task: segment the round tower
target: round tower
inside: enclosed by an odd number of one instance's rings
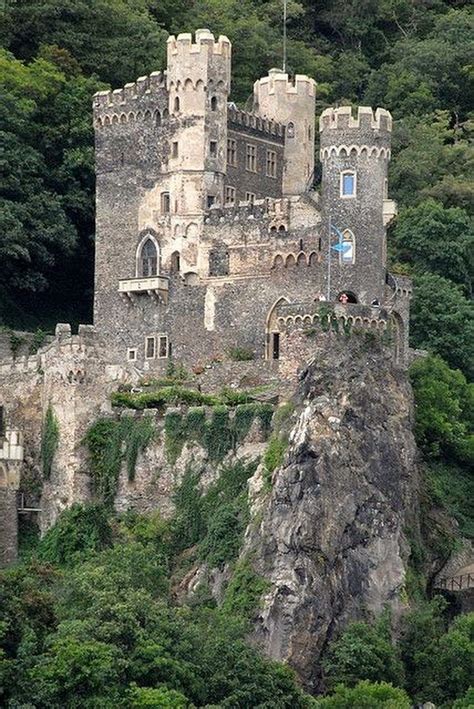
[[[227,37],[221,35],[216,42],[214,35],[207,29],[198,29],[195,33],[195,42],[190,32],[169,37],[167,43],[167,87],[169,94],[169,113],[177,128],[172,139],[168,171],[176,176],[171,179],[170,191],[176,195],[176,212],[185,215],[198,214],[213,202],[222,202],[223,184],[226,162],[227,124],[227,100],[230,90],[231,56],[231,44]]]
[[[389,111],[379,108],[374,112],[370,107],[359,107],[355,118],[350,106],[337,108],[327,108],[321,115],[319,124],[320,136],[320,156],[322,164],[322,194],[323,240],[326,244],[331,282],[329,286],[331,300],[337,298],[340,292],[347,291],[350,297],[361,303],[383,303],[386,268],[386,224],[395,212],[395,205],[388,197],[387,173],[390,154],[392,119]]]
[[[254,109],[259,115],[286,125],[285,144],[285,165],[283,179],[283,191],[285,195],[295,195],[305,193],[312,184],[314,168],[314,134],[316,81],[305,75],[297,75],[292,79],[279,69],[271,69],[268,76],[254,82]]]

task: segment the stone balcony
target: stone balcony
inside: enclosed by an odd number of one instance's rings
[[[166,276],[158,276],[135,278],[119,280],[119,292],[123,298],[128,299],[131,303],[136,303],[136,298],[145,295],[153,298],[166,304],[168,300],[169,280]]]
[[[390,199],[383,199],[383,222],[384,226],[387,226],[397,213],[397,204],[394,200]]]

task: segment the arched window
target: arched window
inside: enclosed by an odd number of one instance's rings
[[[295,127],[293,122],[289,122],[287,126],[287,137],[290,138],[294,138],[295,136]]]
[[[210,101],[211,111],[213,111],[213,112],[217,110],[217,98],[216,96],[212,96]]]
[[[180,270],[180,252],[176,251],[172,253],[170,267],[171,273],[178,273]]]
[[[174,100],[174,112],[179,112],[180,110],[180,100],[178,96],[176,96]]]
[[[144,243],[141,250],[140,260],[141,266],[141,277],[151,277],[157,275],[158,261],[158,256],[156,247],[154,242],[149,238]]]
[[[341,173],[340,182],[340,196],[345,198],[356,197],[356,173],[353,171],[345,171]]]
[[[342,249],[341,254],[341,259],[342,263],[347,264],[353,264],[355,261],[355,239],[353,233],[348,229],[343,231]]]

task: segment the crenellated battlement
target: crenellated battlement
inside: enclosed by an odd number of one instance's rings
[[[153,72],[148,76],[139,77],[135,82],[128,83],[122,88],[106,91],[100,91],[95,93],[93,99],[93,105],[94,111],[114,108],[118,111],[126,104],[131,101],[137,101],[143,97],[162,92],[166,87],[166,74],[160,71]]]
[[[122,88],[111,91],[104,91],[98,92],[94,95],[93,104],[94,126],[99,128],[117,124],[126,124],[138,122],[147,122],[156,125],[169,118],[168,105],[168,93],[166,87],[165,73],[159,72],[154,72],[148,76],[141,77],[135,82],[127,84]]]
[[[375,112],[369,107],[359,106],[357,110],[357,117],[353,116],[352,106],[344,106],[337,108],[328,108],[323,111],[320,117],[319,124],[319,131],[323,134],[334,131],[346,131],[349,129],[356,129],[362,133],[365,130],[378,131],[391,133],[392,129],[392,118],[390,112],[381,108],[377,108]]]
[[[213,206],[206,212],[205,223],[210,225],[252,222],[270,221],[277,218],[281,220],[286,218],[289,214],[291,200],[286,198],[278,199],[265,198],[260,200],[255,200],[253,204],[246,202],[242,202],[238,205],[218,206]]]
[[[260,117],[256,114],[238,109],[231,106],[228,109],[228,123],[229,127],[235,127],[237,130],[241,127],[253,130],[265,135],[273,137],[272,139],[278,138],[282,139],[278,142],[284,143],[285,129],[284,125],[275,121]]]
[[[177,37],[172,35],[168,38],[167,43],[168,55],[207,54],[211,53],[215,55],[220,55],[229,59],[231,52],[231,42],[226,36],[220,35],[217,42],[213,33],[208,29],[203,28],[195,31],[195,41],[194,43],[192,33],[180,33]]]
[[[254,84],[254,94],[257,100],[262,91],[268,95],[293,95],[314,97],[316,92],[316,84],[315,80],[306,75],[297,74],[291,79],[288,74],[283,72],[279,69],[270,69],[268,76],[258,79]]]

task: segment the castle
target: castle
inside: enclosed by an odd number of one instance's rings
[[[264,376],[266,369],[290,382],[311,355],[311,340],[301,334],[328,316],[344,326],[391,334],[394,360],[404,367],[408,351],[409,280],[386,272],[386,227],[397,209],[389,198],[387,177],[392,126],[391,115],[383,109],[341,107],[324,109],[319,121],[320,192],[315,191],[315,80],[302,74],[291,77],[277,68],[254,84],[253,110],[245,113],[229,100],[231,84],[231,42],[225,37],[215,38],[207,28],[168,38],[166,72],[155,72],[120,89],[98,92],[92,100],[96,147],[96,242],[94,326],[81,326],[74,336],[67,325],[58,325],[55,337],[34,355],[0,361],[0,408],[4,422],[0,435],[0,512],[11,535],[15,524],[21,462],[31,469],[37,466],[42,423],[47,407],[53,406],[64,430],[55,463],[67,492],[61,497],[48,482],[41,498],[51,509],[41,522],[45,529],[63,507],[86,497],[87,477],[79,448],[85,428],[105,406],[106,395],[121,382],[136,382],[144,375],[163,374],[171,360],[199,373],[217,362],[227,363],[226,373],[244,364]]]

